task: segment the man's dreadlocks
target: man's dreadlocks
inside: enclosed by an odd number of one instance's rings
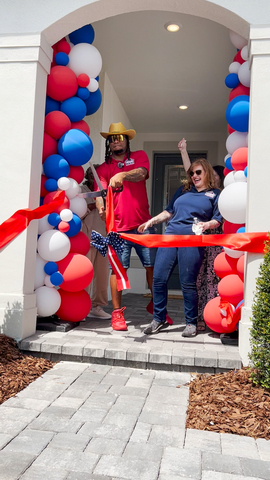
[[[109,146],[109,141],[107,138],[106,140],[105,147],[106,145],[105,154],[105,161],[108,165],[109,162],[109,159],[111,155],[110,147]],[[127,148],[126,152],[128,160],[130,157],[130,144],[128,136],[125,135],[125,137],[127,141]]]

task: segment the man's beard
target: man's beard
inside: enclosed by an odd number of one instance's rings
[[[119,156],[123,154],[123,152],[124,154],[126,150],[122,148],[123,149],[116,150],[112,153],[114,153],[114,155]]]

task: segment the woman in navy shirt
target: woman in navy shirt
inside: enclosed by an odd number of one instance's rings
[[[193,162],[188,172],[188,183],[180,187],[165,210],[139,227],[138,231],[142,233],[149,227],[168,220],[165,234],[176,235],[190,235],[195,234],[192,229],[194,218],[198,219],[198,227],[202,234],[206,230],[216,228],[223,221],[218,209],[218,199],[220,192],[215,186],[214,172],[210,164],[204,159],[199,159]],[[183,295],[186,326],[181,336],[188,337],[195,336],[197,332],[198,300],[196,281],[203,259],[204,247],[164,247],[158,249],[156,257],[154,269],[153,290],[154,318],[150,325],[143,332],[147,334],[157,333],[162,329],[168,327],[166,320],[167,290],[167,282],[178,260],[179,276]]]

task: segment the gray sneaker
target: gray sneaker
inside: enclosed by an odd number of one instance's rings
[[[182,337],[192,337],[196,336],[197,332],[197,328],[196,325],[192,324],[187,324],[183,332],[182,333]]]
[[[144,334],[150,334],[157,333],[161,330],[168,327],[170,325],[166,322],[158,322],[155,320],[153,320],[144,330]]]

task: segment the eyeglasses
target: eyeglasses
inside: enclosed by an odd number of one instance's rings
[[[193,171],[190,172],[190,176],[193,177],[194,174],[199,175],[202,173],[202,170],[200,169]]]
[[[116,134],[118,135],[114,135],[108,136],[108,139],[109,143],[113,143],[117,140],[119,142],[123,142],[125,137],[121,134]]]

